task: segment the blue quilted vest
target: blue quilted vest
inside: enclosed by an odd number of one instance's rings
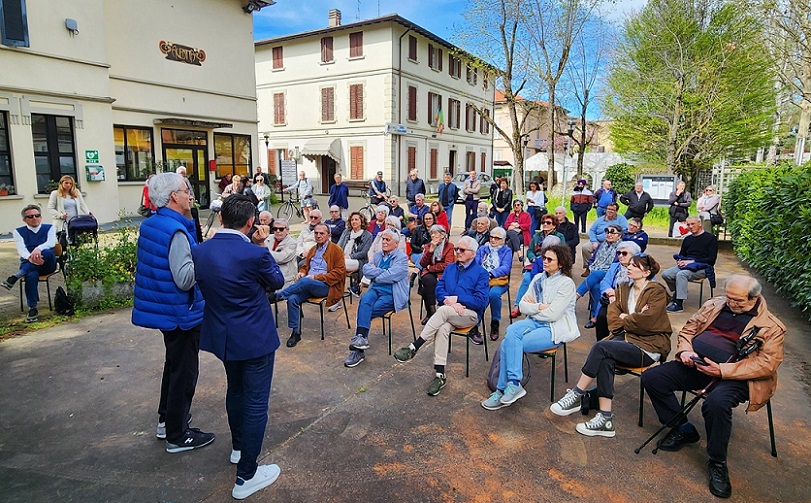
[[[176,232],[183,232],[187,237],[192,248],[196,246],[194,223],[170,208],[160,208],[156,215],[142,222],[138,242],[138,259],[136,271],[132,320],[133,325],[162,330],[190,329],[202,323],[204,304],[204,300],[196,284],[190,291],[182,291],[175,285],[169,265],[168,251],[171,240]]]

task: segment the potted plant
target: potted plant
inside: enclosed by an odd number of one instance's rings
[[[0,185],[0,196],[5,196],[9,195],[9,186],[4,183],[3,183],[1,184]]]

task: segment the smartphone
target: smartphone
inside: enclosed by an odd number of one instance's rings
[[[692,356],[689,358],[693,361],[698,365],[704,366],[708,366],[709,365],[703,358],[696,356]]]

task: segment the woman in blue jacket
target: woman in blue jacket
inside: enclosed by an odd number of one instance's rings
[[[505,245],[506,232],[502,227],[497,227],[490,232],[490,243],[479,248],[476,255],[476,261],[488,272],[490,285],[489,294],[489,303],[491,310],[491,328],[490,337],[494,342],[499,336],[502,302],[501,298],[509,287],[509,275],[512,265],[512,252],[509,247]],[[472,342],[478,342],[474,338]]]

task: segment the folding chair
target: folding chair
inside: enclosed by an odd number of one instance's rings
[[[696,283],[700,284],[699,299],[698,304],[700,308],[703,304],[703,298],[704,284],[707,279],[706,277],[702,278],[688,280],[689,283]],[[710,298],[714,297],[714,289],[710,285]]]
[[[382,316],[382,328],[384,337],[388,335],[388,350],[390,356],[392,353],[392,316],[395,311],[389,311]],[[411,327],[413,340],[416,341],[416,334],[410,299],[408,300],[408,311]],[[388,329],[387,331],[386,323],[388,323]]]
[[[641,376],[643,372],[650,368],[650,366],[644,367],[628,367],[617,365],[615,368],[615,375],[623,375],[627,374],[635,376],[639,379],[639,396],[638,419],[638,427],[643,427],[644,388],[641,380]]]
[[[320,319],[321,341],[325,339],[324,312],[326,305],[327,297],[321,297],[319,298],[311,298],[306,300],[302,305],[307,304],[316,305],[319,307]],[[348,312],[345,302],[342,302],[343,308],[345,315],[348,329],[352,329],[349,321]]]

